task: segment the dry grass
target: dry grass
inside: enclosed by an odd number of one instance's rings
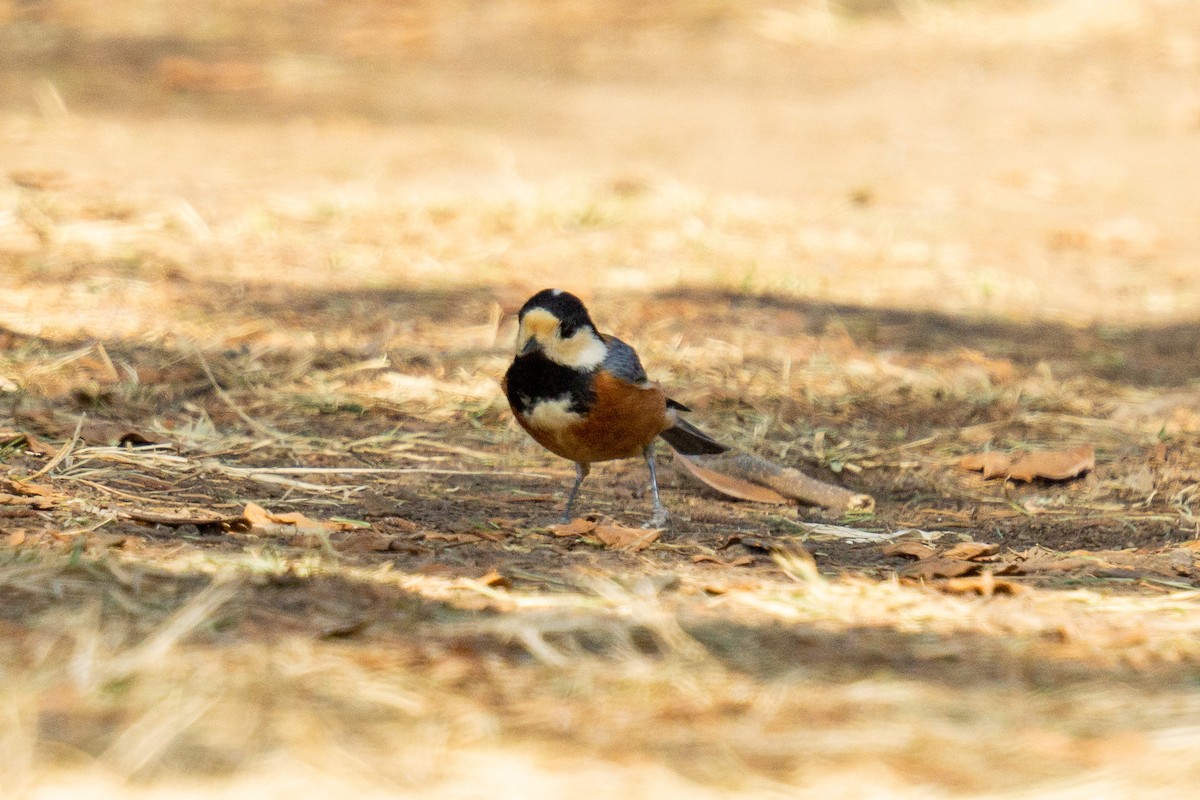
[[[0,271],[0,400],[12,416],[0,421],[0,791],[3,796],[518,796],[1177,797],[1200,780],[1200,675],[1195,365],[1199,199],[1186,165],[1197,149],[1196,13],[1184,2],[577,3],[335,4],[315,27],[308,3],[260,7],[236,0],[153,13],[142,4],[0,4]],[[875,516],[850,518],[718,501],[667,475],[676,528],[639,554],[546,530],[570,471],[512,426],[498,392],[518,302],[548,284],[583,293],[603,326],[636,344],[652,372],[712,430],[744,447],[877,496]],[[969,451],[1095,444],[1096,471],[1070,484],[990,484],[953,467]],[[953,594],[947,581],[904,578],[911,563],[883,551],[885,542],[920,540],[943,549],[964,538],[1000,546],[982,565],[1015,594]],[[580,505],[630,523],[646,503],[637,464],[597,469]]]

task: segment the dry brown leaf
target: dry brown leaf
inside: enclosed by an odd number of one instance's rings
[[[455,544],[462,544],[478,542],[478,537],[467,533],[443,533],[435,531],[429,531],[424,534],[424,539],[428,541],[443,541]]]
[[[578,536],[590,533],[597,528],[597,523],[591,521],[581,517],[564,524],[556,524],[548,526],[548,529],[556,536],[566,537],[571,536]]]
[[[473,534],[482,539],[492,542],[498,542],[504,540],[509,535],[508,531],[482,528],[472,531]]]
[[[707,562],[716,564],[720,566],[731,567],[749,566],[754,563],[753,557],[745,555],[737,557],[728,561],[714,555],[708,554],[697,554],[692,557],[693,563],[700,563]]]
[[[951,594],[975,594],[988,597],[998,594],[1016,595],[1026,588],[1010,581],[996,579],[991,571],[985,571],[977,576],[953,578],[937,584],[941,590]]]
[[[367,553],[387,551],[393,540],[392,536],[376,531],[364,529],[344,537],[332,543],[335,550],[345,553]]]
[[[982,471],[984,479],[986,479],[1006,474],[1012,464],[1012,456],[995,451],[985,451],[985,452],[969,455],[960,460],[959,468],[969,471]]]
[[[658,539],[662,531],[658,529],[631,528],[615,525],[596,526],[594,533],[605,546],[615,549],[638,551],[645,549]]]
[[[53,507],[53,503],[49,498],[34,496],[22,496],[4,493],[0,493],[0,505],[21,506],[27,506],[36,509],[43,510],[48,509]]]
[[[53,498],[58,494],[53,488],[17,480],[2,480],[0,484],[5,491],[17,496]]]
[[[946,558],[953,558],[969,561],[996,554],[999,549],[999,545],[970,541],[972,542],[962,542],[952,547],[941,555]]]
[[[43,441],[38,437],[30,433],[25,433],[25,446],[28,451],[35,454],[50,457],[57,455],[58,449]]]
[[[788,498],[772,489],[701,466],[691,459],[681,455],[675,459],[675,463],[682,466],[694,477],[711,488],[724,495],[748,501],[777,504],[786,504],[792,502]]]
[[[238,530],[246,530],[251,524],[244,514],[236,516],[223,516],[214,512],[183,509],[176,509],[166,512],[135,510],[123,510],[118,512],[119,516],[140,522],[175,527],[186,525],[194,525],[198,527],[225,526]]]
[[[24,544],[26,540],[26,531],[23,529],[17,529],[9,532],[7,539],[7,545],[15,547]]]
[[[1011,466],[1008,471],[1008,478],[1029,482],[1037,478],[1052,480],[1066,480],[1074,477],[1095,467],[1095,449],[1093,445],[1085,445],[1068,450],[1042,451],[1027,454]]]
[[[985,479],[1002,476],[1012,479],[1029,482],[1039,478],[1050,480],[1066,480],[1095,468],[1095,450],[1093,445],[1085,445],[1067,450],[1039,451],[1025,454],[1015,459],[1011,455],[990,451],[969,455],[959,461],[960,468],[971,471],[981,470]]]
[[[251,528],[262,529],[270,528],[273,524],[270,513],[260,506],[252,502],[248,502],[243,511],[243,517],[249,524]]]
[[[909,577],[927,580],[939,578],[955,578],[970,575],[981,570],[983,566],[976,562],[940,557],[923,560],[905,569],[902,573],[905,577]]]
[[[917,542],[898,542],[884,545],[882,549],[883,555],[894,555],[908,557],[920,560],[931,557],[936,554],[936,549],[928,545]]]
[[[283,524],[294,525],[298,527],[320,525],[300,512],[291,512],[277,513],[267,512],[267,515],[271,522],[278,524]]]
[[[295,527],[295,533],[320,535],[325,532],[355,530],[360,527],[349,522],[330,520],[315,520],[299,512],[274,513],[267,510],[252,502],[245,505],[242,518],[253,528],[261,530],[276,530],[282,526]]]
[[[503,588],[511,588],[512,583],[508,577],[493,569],[476,579],[477,582],[487,586],[499,586]]]

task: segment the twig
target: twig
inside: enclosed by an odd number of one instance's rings
[[[94,488],[110,495],[140,502],[145,502],[146,498],[121,491],[84,478],[69,475],[63,477],[67,480],[72,480]]]
[[[345,475],[358,474],[420,474],[473,476],[490,475],[516,476],[520,477],[531,476],[543,478],[557,477],[546,473],[485,470],[461,470],[412,467],[408,468],[330,467],[303,467],[251,468],[220,465],[222,471],[244,474],[254,473],[268,475],[309,474]]]
[[[198,346],[193,344],[193,350],[205,374],[217,395],[237,416],[257,432],[279,440],[288,439],[287,435],[255,420],[237,405],[229,395],[219,384],[207,361],[204,357]]]
[[[39,470],[26,478],[25,480],[33,480],[47,473],[68,457],[79,440],[80,432],[87,414],[81,414],[72,437],[58,452],[50,461]]]

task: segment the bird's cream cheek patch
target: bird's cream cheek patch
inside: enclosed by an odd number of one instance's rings
[[[567,339],[555,337],[545,348],[546,355],[552,360],[560,364],[577,369],[590,370],[600,365],[607,354],[607,346],[589,329],[583,328]]]

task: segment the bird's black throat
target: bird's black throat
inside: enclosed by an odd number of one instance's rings
[[[592,371],[583,371],[556,363],[539,350],[516,357],[506,374],[506,394],[511,407],[518,413],[526,413],[543,400],[558,400],[568,395],[571,402],[567,410],[582,414],[587,412],[596,400],[591,384]]]

